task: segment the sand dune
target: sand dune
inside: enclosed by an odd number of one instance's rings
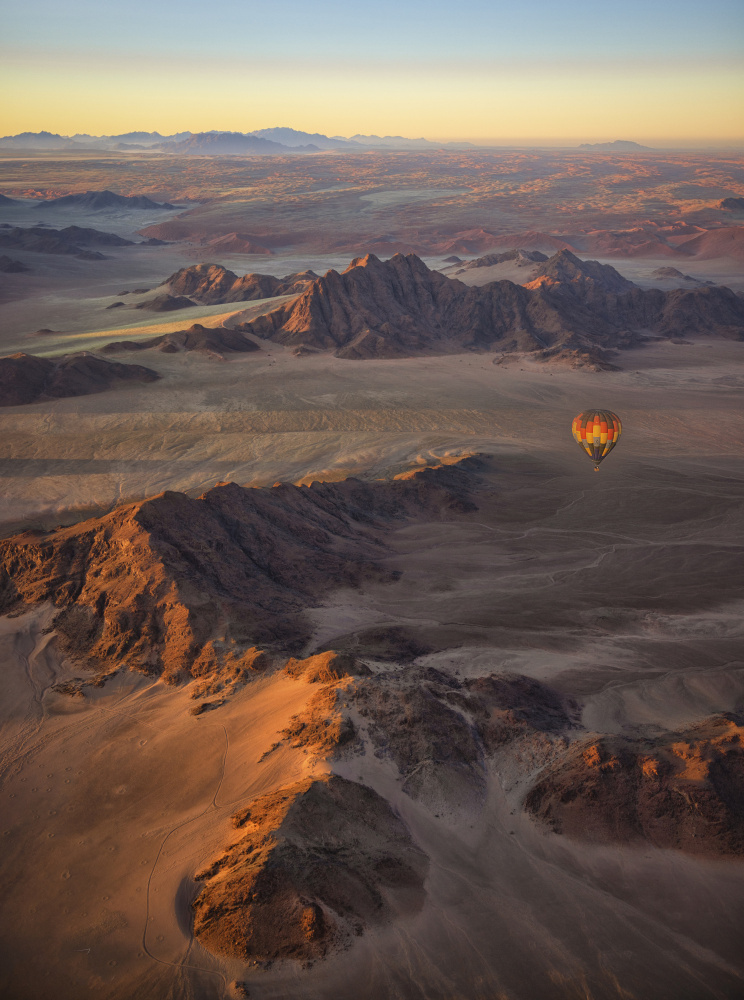
[[[740,260],[744,254],[744,227],[729,227],[701,234],[678,245],[679,252],[701,259],[717,258],[727,256]]]

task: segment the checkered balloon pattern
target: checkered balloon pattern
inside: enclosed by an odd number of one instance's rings
[[[582,449],[595,464],[598,469],[599,464],[614,448],[620,436],[622,428],[621,422],[617,415],[610,411],[595,409],[590,409],[582,412],[573,420],[572,431],[575,439]]]

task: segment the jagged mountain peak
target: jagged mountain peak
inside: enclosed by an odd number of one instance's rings
[[[213,304],[254,300],[283,295],[301,293],[316,276],[311,271],[288,275],[283,278],[257,273],[249,273],[241,277],[221,265],[212,263],[200,263],[181,268],[161,284],[170,286],[171,295],[192,297],[205,304]]]
[[[525,287],[536,288],[548,282],[556,283],[587,284],[600,288],[604,291],[618,293],[628,291],[636,287],[634,283],[627,279],[610,265],[605,265],[595,261],[581,259],[568,249],[561,249],[538,267],[535,279]]]
[[[368,253],[368,254],[354,258],[345,269],[341,273],[346,274],[358,267],[374,267],[382,264],[382,261],[374,253]]]
[[[371,253],[353,259],[342,274],[348,274],[361,269],[371,269],[383,273],[391,273],[403,269],[412,270],[427,274],[435,274],[416,253],[402,253],[398,252],[386,260],[383,260]]]
[[[334,270],[313,281],[297,299],[240,327],[247,333],[293,347],[331,350],[339,357],[354,360],[411,356],[422,352],[453,353],[467,350],[548,351],[545,360],[557,357],[556,352],[580,352],[586,363],[608,367],[608,350],[637,343],[642,331],[653,329],[663,333],[680,327],[682,309],[695,318],[685,320],[685,328],[739,337],[744,326],[744,304],[724,288],[705,301],[677,301],[656,290],[644,292],[609,265],[582,260],[565,248],[538,266],[537,277],[524,287],[504,279],[473,288],[431,269],[415,254],[398,254],[384,262],[373,254],[357,258],[341,274]]]

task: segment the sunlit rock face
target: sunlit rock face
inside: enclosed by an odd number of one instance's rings
[[[659,847],[675,848],[693,854],[741,856],[744,852],[744,730],[740,716],[719,715],[690,728],[648,740],[607,736],[578,741],[563,758],[550,765],[527,797],[524,807],[556,832],[586,840],[631,842],[644,840]]]

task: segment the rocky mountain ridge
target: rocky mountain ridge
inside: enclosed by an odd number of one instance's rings
[[[614,140],[614,141],[591,143],[581,143],[578,148],[584,150],[604,152],[626,152],[653,151],[653,148],[628,140]]]
[[[124,665],[173,680],[189,676],[206,643],[216,638],[234,651],[267,642],[291,653],[308,635],[302,609],[333,587],[358,585],[364,579],[387,580],[391,575],[377,567],[385,525],[403,519],[414,511],[438,520],[468,509],[466,470],[473,462],[417,474],[412,479],[369,483],[352,480],[298,487],[288,484],[266,489],[241,488],[233,483],[215,487],[196,500],[175,491],[117,508],[102,517],[40,536],[27,534],[0,541],[0,608],[51,600],[60,610],[56,626],[66,638],[69,654],[116,668]]]
[[[384,263],[372,255],[354,260],[342,274],[332,270],[313,281],[297,299],[238,327],[246,332],[288,346],[332,351],[338,357],[355,360],[412,356],[421,352],[444,353],[493,350],[532,352],[579,352],[595,363],[607,363],[606,352],[640,343],[647,332],[668,336],[702,333],[738,339],[744,336],[744,301],[724,286],[664,291],[639,289],[608,265],[581,260],[565,249],[538,266],[538,277],[526,287],[503,280],[472,288],[428,268],[416,255],[396,255]]]
[[[744,811],[741,800],[744,777],[744,718],[729,713],[708,719],[682,731],[667,733],[654,739],[622,736],[594,736],[575,742],[567,753],[548,766],[526,798],[525,809],[556,831],[584,840],[633,842],[645,839],[660,847],[680,849],[693,854],[744,855]]]
[[[425,149],[435,150],[443,148],[461,149],[474,148],[470,142],[451,142],[439,143],[421,138],[413,139],[397,136],[356,135],[350,138],[329,136],[278,126],[249,132],[209,131],[195,133],[187,131],[164,136],[157,132],[135,131],[117,135],[99,136],[80,134],[65,136],[47,131],[29,132],[0,137],[0,149],[72,150],[97,149],[127,150],[150,149],[185,154],[233,155],[237,154],[264,155],[299,152],[308,153],[323,151],[362,151],[366,149],[420,150]]]
[[[194,935],[205,947],[220,954],[259,962],[291,958],[305,962],[325,956],[330,950],[347,946],[370,925],[389,922],[394,913],[389,899],[402,891],[409,897],[414,891],[422,905],[428,860],[388,801],[369,787],[331,773],[307,779],[259,799],[233,818],[234,826],[246,831],[243,837],[196,877],[205,884],[194,902]]]
[[[64,196],[40,202],[38,208],[47,210],[77,208],[92,211],[97,211],[111,209],[143,209],[147,210],[158,209],[175,209],[171,203],[157,203],[145,195],[123,196],[108,190],[103,191],[89,191]]]
[[[310,283],[319,277],[313,272],[307,271],[288,275],[283,278],[257,273],[250,273],[240,277],[221,265],[204,263],[189,266],[181,269],[162,282],[163,286],[167,285],[171,295],[189,297],[207,305],[249,301],[284,295],[297,294],[305,290]]]
[[[463,262],[457,258],[451,262],[462,265],[452,273],[458,274],[463,271],[492,266],[512,261],[526,266],[547,261],[550,257],[538,250],[527,250],[518,248],[498,253],[490,253],[469,261]]]

